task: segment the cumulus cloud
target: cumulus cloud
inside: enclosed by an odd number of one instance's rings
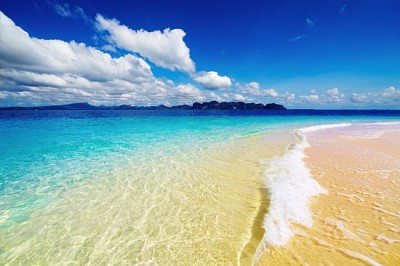
[[[398,108],[400,105],[400,89],[396,89],[396,88],[392,86],[377,92],[355,93],[351,94],[350,101],[358,105],[363,106],[385,106],[394,107]]]
[[[242,93],[249,94],[257,96],[273,97],[274,98],[279,97],[279,96],[278,92],[274,89],[262,89],[259,84],[260,83],[252,81],[254,82],[244,83],[236,82],[235,85],[236,89],[240,92]]]
[[[371,108],[369,107],[379,108],[383,107],[394,108],[398,108],[400,105],[400,90],[392,86],[387,88],[380,91],[371,92],[353,93],[348,97],[337,88],[331,88],[326,90],[324,94],[319,94],[314,90],[310,91],[310,95],[304,95],[300,96],[300,103],[307,104],[311,104],[321,106],[335,106],[360,107],[364,107]]]
[[[60,40],[49,40],[32,37],[0,11],[0,92],[2,103],[15,104],[37,104],[60,103],[83,101],[88,101],[94,104],[119,104],[128,103],[146,105],[163,103],[167,101],[172,103],[190,101],[194,99],[203,99],[202,92],[191,85],[177,85],[168,80],[156,78],[153,74],[149,65],[143,59],[131,54],[115,58],[109,54],[92,47],[87,46],[83,43],[67,42]]]
[[[346,102],[346,98],[344,94],[340,92],[341,91],[337,88],[331,88],[326,90],[324,94],[318,94],[316,90],[315,89],[311,90],[309,95],[302,95],[299,97],[301,102],[304,103],[314,104],[321,105],[343,104]]]
[[[133,30],[126,26],[121,24],[118,20],[105,18],[99,14],[96,17],[96,26],[99,31],[105,32],[108,34],[106,38],[110,43],[118,47],[134,53],[138,53],[149,60],[156,65],[165,68],[172,70],[177,70],[191,73],[195,72],[195,65],[190,56],[190,51],[183,39],[186,34],[182,29],[170,29],[168,28],[162,31],[157,31],[149,32],[142,29],[138,30]]]
[[[235,94],[233,97],[234,100],[237,101],[246,101],[247,98],[242,95],[238,94]]]
[[[338,103],[336,102],[341,102],[345,100],[345,95],[341,93],[340,92],[338,88],[331,88],[326,91],[327,99],[326,97],[327,102]]]
[[[221,76],[215,71],[207,71],[196,72],[195,64],[190,55],[190,51],[183,39],[186,34],[182,29],[171,29],[167,28],[162,31],[155,31],[149,32],[142,29],[138,30],[134,30],[122,24],[116,19],[108,19],[97,13],[96,20],[96,28],[101,32],[106,32],[105,40],[110,44],[103,46],[104,50],[111,51],[117,47],[140,55],[156,65],[171,70],[176,70],[188,73],[192,78],[206,89],[220,89],[230,87],[232,83],[230,78],[226,76]]]
[[[263,95],[270,97],[279,97],[278,92],[277,94],[276,90],[272,89],[265,89],[267,90],[263,90]]]
[[[83,75],[95,80],[103,80],[113,78],[119,78],[133,81],[139,79],[152,77],[151,67],[144,60],[132,55],[128,55],[117,58],[113,58],[108,54],[100,51],[92,47],[89,47],[82,43],[70,42],[66,42],[59,40],[47,40],[30,37],[29,34],[14,24],[14,22],[0,12],[0,61],[2,68],[15,69],[40,73],[43,72],[54,74],[67,73],[79,75]]]
[[[200,90],[191,84],[180,84],[172,89],[170,93],[170,98],[174,99],[174,103],[185,104],[192,103],[198,101],[204,101],[206,98]]]
[[[194,64],[190,57],[190,52],[183,40],[185,33],[180,29],[148,32],[142,30],[134,31],[114,20],[108,20],[98,15],[97,20],[98,25],[109,34],[110,42],[99,49],[72,41],[39,39],[31,36],[0,11],[0,105],[28,105],[51,104],[86,101],[96,104],[119,104],[152,105],[164,103],[171,105],[213,100],[224,101],[249,101],[270,102],[272,98],[285,104],[304,106],[311,105],[385,107],[399,108],[400,104],[400,90],[393,87],[374,92],[353,93],[348,98],[337,88],[331,88],[319,94],[314,89],[307,95],[297,96],[291,92],[279,93],[274,89],[263,89],[258,82],[241,83],[237,82],[232,87],[232,80],[227,76],[221,76],[216,71],[196,72]],[[192,84],[176,84],[171,80],[155,77],[150,66],[143,57],[157,65],[174,70],[185,71],[198,83],[208,90],[201,90]],[[114,51],[115,47],[123,48],[134,53],[116,57],[111,56],[107,51]],[[76,9],[64,4],[59,10],[60,14],[67,17],[73,15]]]
[[[225,88],[230,87],[232,83],[230,78],[226,76],[220,76],[217,72],[213,71],[208,71],[210,72],[201,72],[194,74],[194,80],[199,83],[206,89],[221,89]]]
[[[296,96],[294,93],[286,92],[285,93],[280,95],[281,99],[285,101],[287,103],[289,103],[295,100]]]
[[[237,82],[236,81],[235,86],[241,93],[244,93],[256,95],[260,95],[261,93],[260,86],[258,82],[254,82],[244,83]]]
[[[316,91],[311,91],[311,94],[309,95],[302,95],[300,96],[300,100],[305,103],[317,103],[320,99],[319,95],[314,92]]]

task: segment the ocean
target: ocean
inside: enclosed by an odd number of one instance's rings
[[[241,265],[257,264],[260,253],[269,251],[259,248],[263,241],[273,245],[285,245],[294,234],[281,212],[283,208],[291,209],[291,222],[312,226],[311,213],[307,206],[311,197],[325,192],[324,188],[311,178],[303,159],[304,140],[298,129],[330,124],[349,124],[400,121],[400,111],[373,110],[369,111],[299,110],[275,111],[190,111],[186,110],[128,111],[16,111],[0,111],[0,264],[45,265],[63,264],[80,265],[118,264],[155,265]],[[279,175],[283,170],[291,174]]]

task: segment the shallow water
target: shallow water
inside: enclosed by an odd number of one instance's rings
[[[299,142],[292,129],[312,125],[350,121],[392,121],[398,118],[391,113],[387,115],[338,116],[334,111],[331,115],[277,114],[213,112],[206,115],[192,112],[159,113],[155,112],[99,112],[95,111],[45,112],[14,112],[0,113],[0,127],[2,159],[0,163],[0,264],[52,264],[61,263],[84,264],[133,264],[250,264],[257,247],[264,236],[263,221],[265,213],[269,211],[269,199],[264,176],[265,170],[275,158],[285,153],[290,146]]]
[[[324,127],[324,130],[316,131],[313,127],[305,131],[311,146],[305,150],[307,157],[305,161],[310,168],[314,179],[325,188],[326,192],[312,199],[310,206],[314,223],[310,226],[303,226],[299,223],[293,224],[291,228],[295,235],[283,246],[275,246],[259,260],[261,265],[301,264],[316,265],[400,265],[400,215],[399,211],[400,179],[400,122],[395,123],[369,123],[343,124],[339,127]]]

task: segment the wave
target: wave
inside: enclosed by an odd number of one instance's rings
[[[253,264],[255,264],[263,253],[268,252],[269,246],[279,246],[286,245],[291,238],[296,234],[294,224],[310,227],[313,225],[312,214],[308,205],[312,196],[328,193],[312,176],[308,168],[303,160],[305,156],[304,150],[310,146],[306,139],[305,133],[327,129],[350,126],[350,123],[342,123],[338,124],[327,124],[301,128],[297,130],[295,134],[299,138],[299,142],[287,150],[287,152],[271,161],[264,173],[265,184],[269,192],[270,204],[268,212],[264,218],[263,227],[265,231],[263,238],[259,244],[253,257]]]
[[[391,121],[389,122],[376,122],[366,123],[362,123],[365,125],[400,125],[400,121]]]
[[[301,128],[298,131],[302,133],[306,133],[316,131],[335,128],[347,127],[353,125],[350,123],[337,123],[335,124],[326,124],[313,126]]]
[[[335,124],[325,124],[300,128],[294,131],[299,140],[298,143],[289,148],[284,154],[271,160],[269,165],[264,174],[265,186],[269,192],[270,204],[268,211],[265,215],[263,225],[265,232],[263,237],[259,244],[253,257],[253,264],[256,263],[264,252],[268,252],[269,247],[286,245],[289,241],[296,233],[294,224],[311,227],[313,223],[312,214],[308,206],[311,198],[315,195],[328,193],[312,176],[308,168],[303,160],[305,156],[304,150],[310,146],[306,138],[307,133],[328,129],[348,127],[354,125],[351,123],[337,123]],[[399,125],[400,122],[390,122],[358,123],[356,125]]]

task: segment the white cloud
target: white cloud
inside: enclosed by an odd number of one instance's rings
[[[58,74],[67,73],[85,76],[94,80],[105,80],[113,78],[119,78],[133,81],[153,77],[150,66],[144,60],[132,55],[128,55],[117,58],[113,58],[108,54],[100,51],[93,47],[89,47],[82,43],[70,42],[66,42],[59,40],[47,40],[30,37],[29,34],[14,24],[13,22],[0,11],[0,62],[3,68],[10,69],[17,69],[40,73],[45,72],[51,74]]]
[[[383,90],[383,91],[379,93],[381,97],[386,98],[386,99],[389,98],[395,101],[400,101],[400,90],[397,89],[393,87],[390,87]]]
[[[355,103],[367,103],[369,98],[367,94],[361,93],[353,93],[351,97],[350,98],[351,101]]]
[[[270,97],[277,97],[279,96],[277,92],[273,89],[265,89],[267,90],[263,90],[263,95]]]
[[[310,103],[314,103],[318,102],[319,98],[320,99],[319,95],[313,94],[309,94],[311,95],[301,95],[300,98],[303,102]]]
[[[279,97],[279,96],[278,92],[274,89],[261,89],[260,85],[258,82],[254,82],[244,83],[237,82],[236,81],[235,86],[239,92],[253,95],[258,96],[275,97],[273,98]]]
[[[261,93],[260,86],[258,82],[251,82],[243,84],[238,82],[236,82],[235,86],[238,90],[238,91],[242,93],[246,93],[256,95],[260,95]]]
[[[131,54],[115,58],[109,54],[81,43],[33,38],[0,11],[0,93],[1,105],[11,105],[18,104],[29,105],[63,103],[81,101],[88,101],[94,104],[120,104],[153,105],[151,104],[189,102],[193,99],[204,99],[203,93],[192,85],[176,85],[171,81],[154,77],[150,67],[144,60]]]
[[[217,101],[221,102],[224,101],[225,97],[224,99],[224,96],[219,95],[211,91],[209,93],[208,91],[207,98],[208,100],[213,101]]]
[[[189,104],[198,101],[204,101],[205,97],[201,91],[197,88],[191,84],[180,84],[172,89],[170,93],[175,103],[185,104]]]
[[[326,101],[329,102],[333,103],[340,102],[341,102],[345,100],[345,95],[341,93],[340,92],[338,88],[331,88],[326,91],[326,96],[327,94]]]
[[[314,89],[312,89],[309,95],[303,95],[299,96],[301,102],[305,103],[314,104],[320,101],[321,99],[322,98],[318,95],[316,90]]]
[[[244,97],[244,96],[239,94],[235,94],[233,97],[234,100],[237,101],[246,101],[246,97]]]
[[[318,95],[315,90],[311,91],[310,95],[306,95],[300,96],[300,103],[307,104],[311,104],[321,106],[350,107],[383,108],[381,107],[394,108],[398,108],[400,105],[400,90],[392,86],[387,88],[380,91],[372,92],[352,93],[350,97],[346,97],[346,95],[340,92],[339,88],[332,88],[326,90],[325,94]]]
[[[377,92],[355,93],[351,94],[350,101],[358,105],[363,106],[385,106],[399,108],[400,104],[400,89],[396,89],[396,88],[392,86]]]
[[[184,32],[180,30],[170,30],[151,32],[133,31],[114,20],[108,20],[101,17],[105,22],[117,26],[114,30],[122,34],[126,31],[128,36],[134,32],[142,48],[151,54],[150,61],[165,62],[167,68],[185,71],[197,82],[207,89],[216,89],[212,91],[201,90],[192,84],[176,84],[171,80],[155,77],[149,64],[143,59],[133,54],[113,58],[107,51],[114,51],[115,47],[124,48],[114,41],[100,49],[88,46],[83,43],[41,39],[31,36],[0,11],[0,105],[26,105],[49,104],[86,101],[96,104],[119,104],[152,105],[164,103],[170,105],[212,100],[225,101],[270,101],[271,97],[288,104],[303,106],[311,105],[350,106],[383,107],[399,108],[400,104],[400,90],[392,87],[376,92],[353,93],[348,98],[337,88],[331,88],[319,94],[314,89],[307,95],[297,96],[291,92],[279,93],[274,89],[263,89],[258,82],[241,83],[236,82],[232,89],[232,80],[227,76],[222,76],[214,71],[196,73],[193,61],[190,58],[189,50],[183,40]],[[157,54],[155,48],[164,47],[168,53]],[[172,46],[176,42],[181,45],[180,48]],[[172,48],[171,58],[166,57]],[[165,42],[165,47],[155,44]],[[69,15],[68,10],[64,10],[64,15]],[[144,47],[148,41],[150,47]],[[225,88],[231,89],[219,91]]]
[[[55,4],[54,6],[55,12],[61,16],[65,17],[69,17],[72,16],[72,11],[70,9],[69,4],[65,3],[63,4]]]
[[[108,44],[104,45],[101,47],[102,50],[112,52],[116,52],[116,48],[112,45]]]
[[[217,72],[213,71],[208,71],[210,72],[201,72],[194,74],[194,80],[202,85],[204,88],[209,89],[221,89],[225,88],[230,87],[232,83],[230,78],[226,76],[220,76]]]
[[[280,94],[282,95],[280,96],[283,100],[287,102],[291,102],[295,100],[295,96],[296,97],[294,93],[285,92],[284,94]]]
[[[61,3],[55,3],[49,2],[47,3],[51,5],[54,7],[54,11],[59,15],[63,17],[71,18],[76,19],[81,19],[86,22],[92,22],[92,21],[87,15],[81,7],[77,6],[76,5],[73,9],[68,3],[59,4]]]
[[[340,92],[338,88],[332,88],[326,90],[325,94],[319,95],[315,89],[311,90],[309,95],[304,95],[300,96],[300,101],[303,103],[316,104],[320,105],[329,104],[336,104],[340,103],[341,104],[345,103],[346,98],[345,95]]]
[[[232,83],[230,78],[226,76],[220,76],[217,72],[213,71],[205,72],[207,71],[196,72],[195,64],[190,55],[190,51],[183,39],[186,34],[182,29],[170,29],[168,28],[163,31],[157,31],[149,32],[142,29],[138,30],[134,30],[122,24],[117,19],[108,19],[97,13],[96,20],[96,26],[99,31],[108,33],[105,38],[109,43],[109,45],[103,46],[103,50],[114,51],[115,47],[139,54],[156,65],[171,70],[176,70],[186,72],[197,82],[201,84],[206,89],[220,89],[230,87]]]
[[[158,66],[172,70],[178,70],[193,73],[195,70],[195,65],[190,56],[190,51],[183,39],[186,34],[182,29],[170,29],[168,28],[163,31],[157,31],[149,32],[142,29],[138,30],[133,30],[124,25],[121,25],[119,21],[115,19],[107,19],[99,14],[96,17],[96,25],[98,30],[108,32],[107,40],[117,47],[139,54],[146,58]]]

